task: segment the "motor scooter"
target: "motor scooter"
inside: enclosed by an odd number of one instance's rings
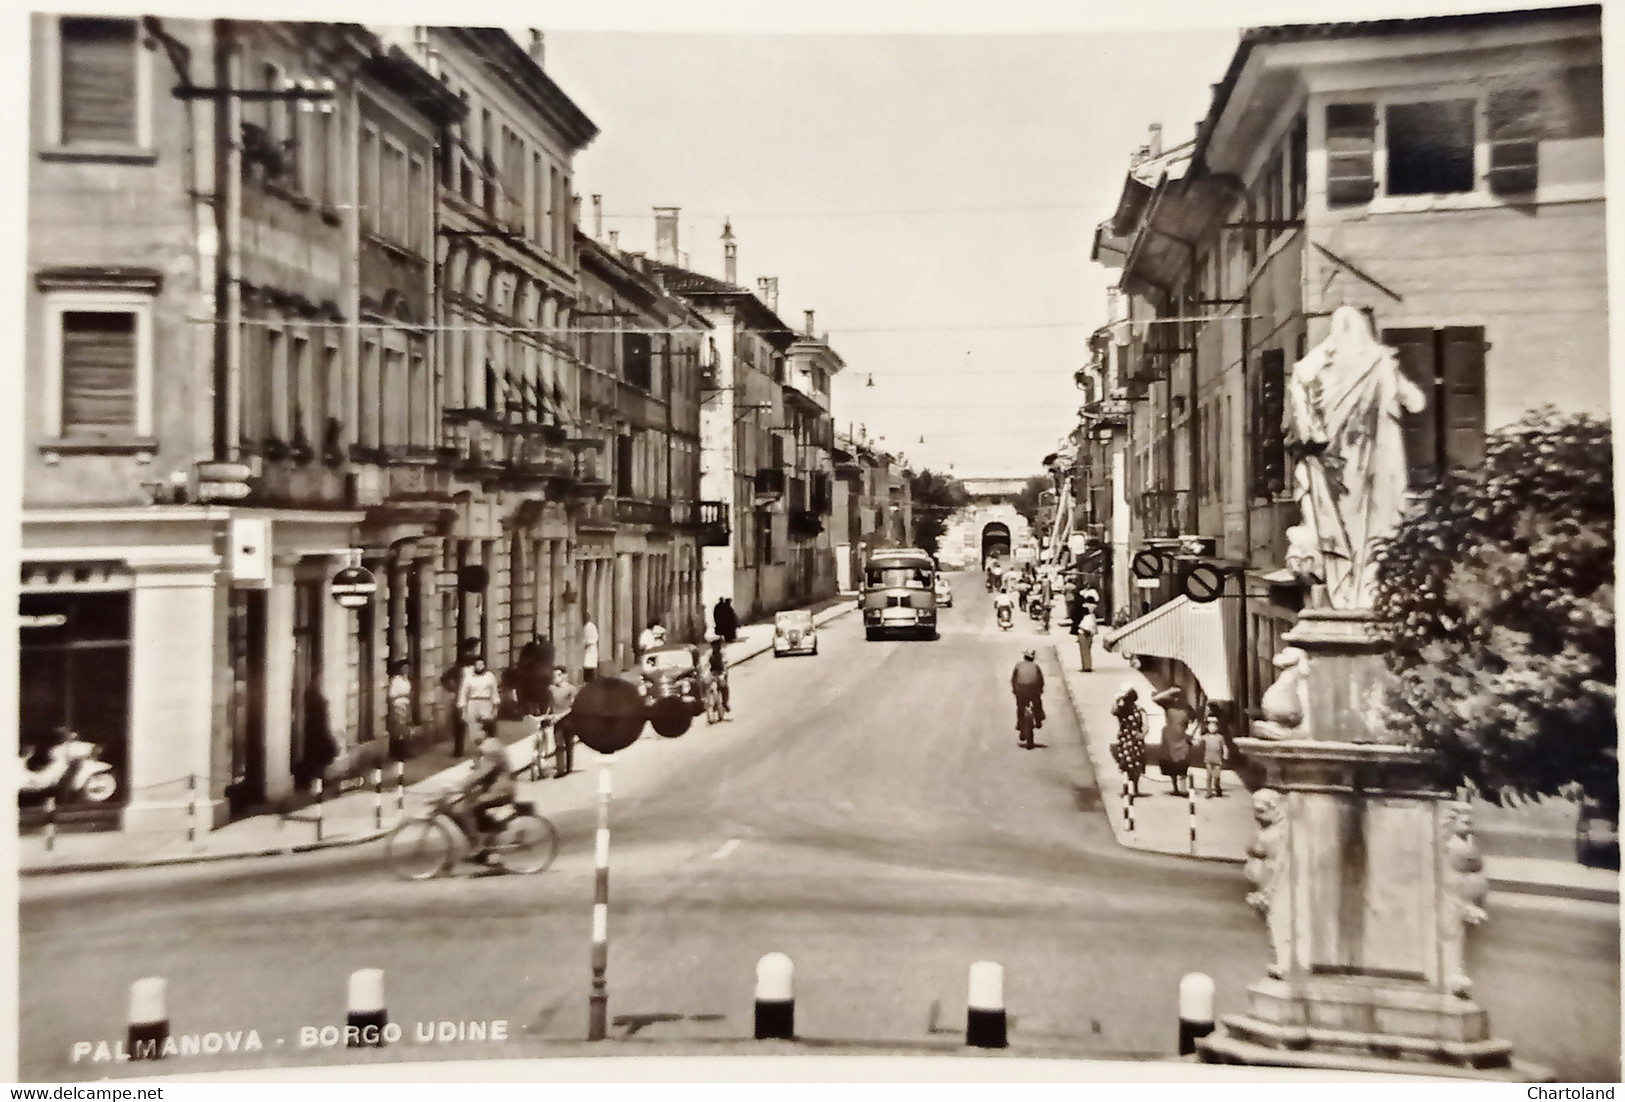
[[[97,803],[110,800],[117,790],[117,781],[111,765],[100,759],[101,747],[67,733],[57,745],[51,748],[43,764],[39,764],[32,752],[22,756],[20,794],[39,798],[54,795],[62,799],[82,799]]]
[[[1007,607],[1002,607],[997,610],[997,618],[1000,629],[1006,631],[1011,630],[1013,623],[1013,612]]]

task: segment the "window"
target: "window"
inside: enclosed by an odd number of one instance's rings
[[[373,339],[363,341],[361,362],[358,381],[359,393],[358,409],[359,413],[358,442],[362,447],[375,448],[380,444],[379,431],[380,398],[379,375],[380,370],[379,347]]]
[[[635,461],[634,450],[634,437],[629,434],[616,436],[615,467],[616,495],[629,498],[634,492],[633,475]]]
[[[406,244],[420,254],[426,253],[426,238],[428,231],[428,208],[432,200],[428,190],[425,164],[422,158],[414,156],[409,161],[406,204]]]
[[[1301,115],[1296,121],[1289,135],[1287,169],[1288,187],[1287,217],[1300,220],[1304,213],[1307,190],[1307,118]]]
[[[409,429],[409,384],[406,374],[406,357],[403,349],[389,348],[384,351],[382,387],[383,405],[383,424],[379,439],[380,446],[397,447],[408,443]]]
[[[380,192],[378,142],[376,131],[369,127],[364,127],[361,132],[359,158],[359,179],[362,225],[366,230],[377,232],[379,224],[381,197]]]
[[[431,409],[432,393],[426,358],[422,347],[415,344],[410,356],[410,377],[408,383],[409,405],[409,432],[408,443],[415,447],[426,447],[432,444],[431,425]]]
[[[136,304],[109,299],[98,303],[87,296],[85,300],[59,300],[54,306],[58,399],[48,413],[48,431],[51,436],[73,438],[128,438],[150,435],[150,331],[148,299]]]
[[[1396,349],[1403,373],[1421,389],[1426,404],[1421,412],[1404,416],[1404,431],[1411,488],[1421,488],[1436,482],[1443,470],[1453,467],[1475,468],[1483,462],[1485,437],[1485,392],[1484,330],[1477,327],[1451,327],[1440,329],[1411,328],[1383,330],[1382,340]]]
[[[1386,108],[1387,195],[1407,195],[1474,191],[1475,101],[1471,99],[1452,100],[1390,105]]]
[[[493,144],[493,118],[490,110],[482,109],[481,116],[480,176],[482,183],[481,191],[482,197],[481,202],[487,214],[494,215],[496,211],[497,187],[495,164],[492,150]]]
[[[312,198],[322,207],[331,207],[335,201],[337,189],[333,181],[333,175],[337,162],[333,149],[333,116],[331,112],[319,110],[309,116],[308,130],[310,146],[309,171],[309,187]]]
[[[291,441],[308,446],[318,437],[313,417],[315,406],[315,381],[309,341],[303,334],[292,337],[290,342],[289,357],[293,386],[293,409]]]
[[[532,153],[530,188],[530,200],[526,230],[527,238],[539,244],[544,240],[544,226],[546,215],[546,178],[542,163],[541,153]]]
[[[344,407],[341,351],[337,344],[325,344],[322,353],[321,373],[317,381],[315,423],[320,434],[317,441],[312,442],[324,452],[339,447],[339,436],[340,414]]]
[[[548,251],[555,255],[561,255],[563,251],[562,246],[562,198],[559,171],[557,167],[549,166],[549,228]]]
[[[625,380],[632,385],[648,391],[653,389],[652,366],[652,337],[646,333],[624,333],[622,337],[623,345],[622,350]]]
[[[98,145],[145,145],[141,79],[144,74],[135,20],[63,17],[59,22],[59,111],[56,116],[59,144],[66,146]]]
[[[400,146],[386,140],[382,147],[381,179],[382,205],[379,222],[382,235],[390,241],[401,243],[409,242],[408,229],[408,169],[406,152]]]
[[[1273,498],[1286,491],[1286,475],[1284,429],[1286,367],[1284,350],[1268,349],[1260,353],[1252,387],[1252,423],[1249,435],[1253,445],[1252,492],[1253,498]]]
[[[1326,109],[1326,144],[1328,161],[1327,198],[1330,205],[1365,204],[1374,196],[1376,187],[1374,163],[1376,135],[1376,110],[1372,103],[1330,104]]]
[[[268,386],[270,422],[268,428],[268,439],[286,443],[289,438],[289,393],[285,344],[282,330],[268,327],[265,332],[265,357],[262,368]]]

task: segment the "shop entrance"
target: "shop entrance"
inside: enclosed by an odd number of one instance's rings
[[[19,741],[28,772],[20,798],[24,826],[41,817],[46,795],[57,799],[57,821],[107,829],[117,828],[121,809],[129,797],[130,642],[131,596],[128,591],[21,594],[20,598]],[[70,736],[95,748],[93,759],[110,765],[114,786],[109,794],[105,785],[75,787],[71,782],[44,786],[59,769],[53,762],[53,752]]]
[[[265,780],[264,698],[266,593],[262,590],[233,590],[228,616],[228,639],[232,677],[230,712],[231,736],[231,774],[225,792],[232,816],[240,816],[263,802],[266,796]]]

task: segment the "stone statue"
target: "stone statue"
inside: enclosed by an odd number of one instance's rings
[[[1367,316],[1351,306],[1341,306],[1332,315],[1330,335],[1294,365],[1287,386],[1287,442],[1295,461],[1293,482],[1302,517],[1288,566],[1303,579],[1323,583],[1326,604],[1335,609],[1370,608],[1374,591],[1373,544],[1391,534],[1401,518],[1407,485],[1407,468],[1400,415],[1419,412],[1426,402],[1421,391],[1402,374],[1396,354],[1376,339]]]
[[[1253,803],[1258,832],[1249,848],[1244,874],[1254,889],[1246,898],[1247,904],[1264,917],[1270,940],[1271,957],[1267,975],[1277,979],[1284,977],[1290,965],[1291,949],[1290,904],[1284,893],[1289,882],[1287,866],[1288,824],[1285,807],[1280,792],[1262,787],[1253,794]]]
[[[1450,802],[1443,807],[1444,849],[1444,878],[1448,910],[1442,917],[1441,968],[1446,987],[1454,995],[1464,998],[1470,996],[1471,984],[1465,970],[1465,947],[1466,927],[1479,925],[1488,917],[1483,905],[1488,892],[1488,882],[1483,872],[1483,862],[1472,833],[1471,806],[1464,802]]]
[[[1252,730],[1255,737],[1276,740],[1298,737],[1308,711],[1308,655],[1299,647],[1286,647],[1274,657],[1273,664],[1279,672],[1277,679],[1259,700],[1263,719],[1254,722]]]

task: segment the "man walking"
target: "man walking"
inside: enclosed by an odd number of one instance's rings
[[[1095,615],[1094,606],[1085,604],[1077,625],[1077,638],[1080,657],[1080,668],[1082,672],[1092,672],[1092,652],[1093,638],[1099,628]]]
[[[582,675],[584,684],[592,682],[596,677],[599,664],[599,632],[589,613],[584,608],[583,612],[584,620],[582,632],[583,653],[582,664]]]
[[[1021,732],[1020,714],[1023,707],[1031,707],[1034,729],[1042,726],[1044,717],[1042,702],[1044,686],[1044,676],[1035,659],[1036,653],[1032,648],[1024,652],[1023,659],[1013,668],[1011,680],[1012,692],[1016,699],[1018,732]],[[1021,745],[1026,748],[1033,748],[1032,730],[1022,732]]]

